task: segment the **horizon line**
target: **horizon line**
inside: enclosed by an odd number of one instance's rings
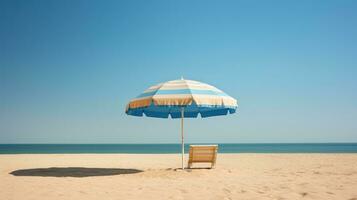
[[[168,145],[174,144],[181,145],[181,143],[0,143],[0,145],[152,145],[165,145],[170,144]],[[232,143],[218,142],[214,142],[212,143],[221,144],[357,144],[357,142],[250,142]],[[211,144],[211,142],[196,142],[195,144]],[[195,143],[185,143],[188,144],[193,144]]]

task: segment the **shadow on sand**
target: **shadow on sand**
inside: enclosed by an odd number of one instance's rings
[[[143,172],[142,170],[134,169],[111,168],[93,168],[73,167],[53,167],[49,168],[44,168],[24,169],[16,170],[9,173],[15,176],[31,176],[52,177],[81,177],[102,176],[107,176],[125,174],[133,174]]]

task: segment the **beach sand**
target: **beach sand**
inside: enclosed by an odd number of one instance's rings
[[[0,200],[38,200],[42,199],[51,200],[59,199],[68,200],[74,199],[79,200],[103,199],[107,200],[154,199],[336,199],[357,200],[357,154],[219,154],[217,160],[217,167],[213,169],[195,169],[183,171],[177,169],[180,165],[180,154],[53,154],[25,155],[0,155]]]

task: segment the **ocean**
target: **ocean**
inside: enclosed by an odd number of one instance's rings
[[[0,144],[0,154],[70,154],[93,153],[117,153],[140,154],[172,154],[181,152],[181,144]],[[250,143],[238,144],[239,143],[231,144],[223,143],[225,144],[219,144],[219,153],[357,153],[357,143],[264,143],[254,144]],[[189,144],[185,145],[185,150],[187,153]]]

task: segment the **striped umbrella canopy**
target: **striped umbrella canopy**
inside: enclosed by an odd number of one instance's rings
[[[231,97],[222,91],[213,86],[193,80],[184,80],[183,78],[180,80],[175,80],[162,83],[150,87],[138,96],[130,101],[126,108],[126,114],[136,116],[143,116],[161,118],[181,118],[182,153],[182,168],[184,168],[184,149],[183,118],[196,118],[199,114],[203,118],[222,115],[233,114],[237,108],[237,100]]]

